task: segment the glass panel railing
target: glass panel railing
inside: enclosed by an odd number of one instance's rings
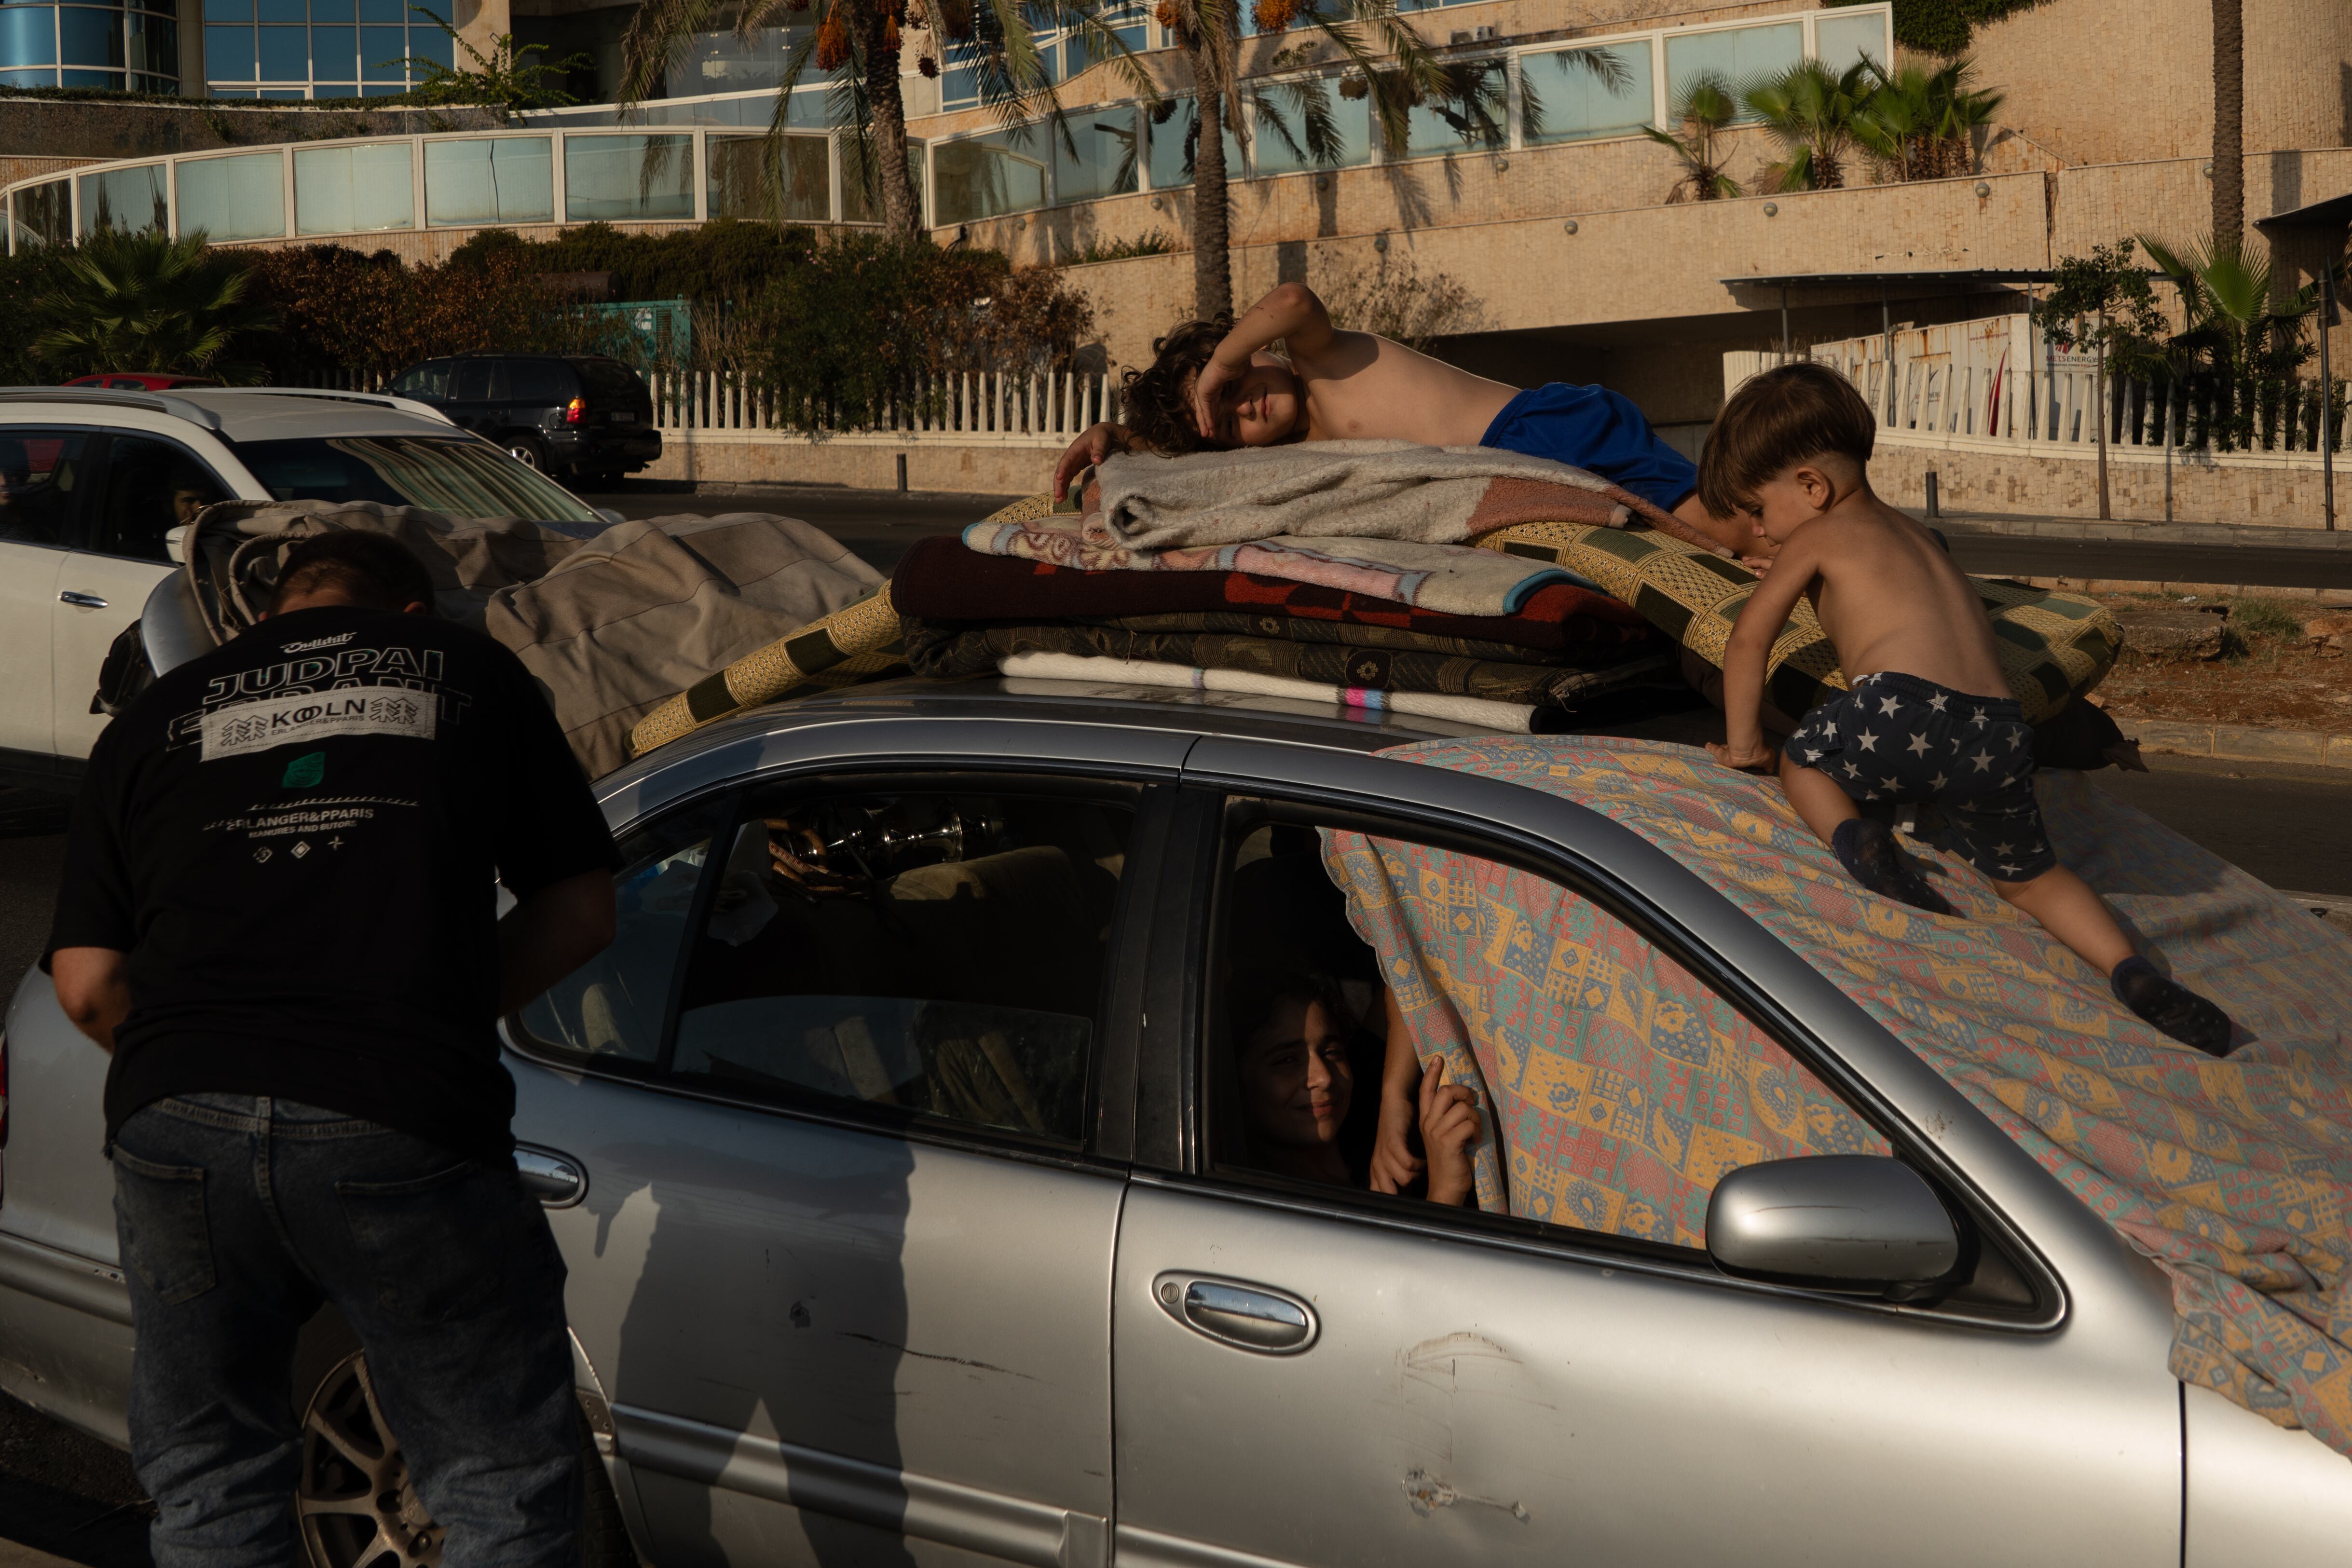
[[[81,218],[79,228],[84,237],[106,227],[128,234],[167,229],[168,214],[164,166],[161,162],[100,171],[79,177]]]
[[[935,144],[934,225],[943,226],[1035,209],[1045,204],[1045,169],[1039,154],[1045,127],[1024,127],[1021,131],[1004,131]]]
[[[867,171],[859,141],[845,134],[839,139],[843,176],[843,221],[856,223],[880,223],[883,215],[877,180]],[[925,144],[909,142],[907,150],[909,179],[919,206],[925,188]]]
[[[564,139],[565,219],[575,222],[609,221],[690,220],[694,215],[692,137],[685,135],[570,135]]]
[[[1610,46],[1521,56],[1521,131],[1524,141],[1532,145],[1634,134],[1654,120],[1654,110],[1651,44],[1646,40],[1634,40]]]
[[[1822,16],[1816,20],[1816,55],[1832,72],[1842,72],[1858,61],[1866,60],[1884,68],[1887,65],[1887,19],[1883,13],[1874,12],[1851,16]]]
[[[1192,183],[1199,133],[1197,110],[1192,96],[1169,97],[1144,114],[1150,183],[1155,190],[1179,187]],[[1246,170],[1232,126],[1226,125],[1222,137],[1228,178],[1242,178]]]
[[[176,169],[179,232],[184,235],[201,231],[215,242],[278,237],[285,235],[284,165],[280,153],[274,152],[181,162]]]
[[[69,183],[62,179],[16,190],[10,199],[8,214],[12,249],[20,254],[32,246],[69,244],[73,240]]]
[[[1318,161],[1307,131],[1307,90],[1279,83],[1264,89],[1263,100],[1254,107],[1253,162],[1257,175],[1273,175],[1328,167],[1352,167],[1370,163],[1372,151],[1372,123],[1367,101],[1340,97],[1336,79],[1326,78],[1319,86],[1336,144],[1330,162]]]
[[[552,138],[538,136],[426,141],[424,147],[426,221],[428,225],[452,226],[553,223]]]
[[[1138,189],[1138,110],[1130,102],[1076,111],[1068,116],[1066,130],[1076,154],[1051,127],[1046,128],[1053,143],[1055,201],[1060,204],[1133,193]]]
[[[708,211],[710,218],[731,217],[755,221],[827,222],[832,216],[829,138],[790,134],[775,146],[774,186],[770,185],[769,139],[763,136],[712,137],[708,141],[709,172]]]
[[[1666,38],[1667,113],[1670,117],[1691,84],[1704,74],[1720,77],[1738,90],[1789,69],[1803,57],[1803,25],[1800,20],[1758,26],[1717,30]]]
[[[391,143],[297,149],[293,154],[297,233],[303,235],[378,232],[415,227],[415,215],[410,143],[404,139]]]

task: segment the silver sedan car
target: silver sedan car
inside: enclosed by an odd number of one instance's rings
[[[522,1165],[567,1258],[580,1396],[602,1463],[588,1555],[604,1564],[1034,1564],[1040,1568],[1421,1568],[1502,1562],[1875,1568],[2013,1563],[2168,1568],[2343,1561],[2352,1546],[2352,1462],[2172,1375],[2166,1279],[1828,980],[1657,848],[1570,800],[1376,754],[1451,728],[1261,698],[1004,681],[879,685],[740,716],[660,751],[600,786],[625,856],[613,948],[504,1025]],[[1321,829],[1353,830],[1506,861],[1610,912],[1778,1040],[1888,1142],[1895,1156],[1775,1162],[1729,1172],[1712,1191],[1704,1249],[1477,1212],[1302,1176],[1260,1156],[1223,994],[1244,967],[1291,965],[1366,990],[1371,972],[1317,856]],[[68,1028],[37,970],[6,1016],[9,1128],[0,1212],[0,1387],[119,1444],[131,1338],[100,1145],[101,1056]],[[329,1313],[309,1330],[293,1395],[305,1436],[298,1511],[319,1568],[432,1562],[440,1541],[403,1479],[348,1333]]]

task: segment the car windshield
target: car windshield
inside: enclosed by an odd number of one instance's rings
[[[394,506],[411,505],[462,517],[514,517],[541,521],[596,524],[603,520],[593,509],[548,479],[498,449],[474,438],[379,435],[278,440],[239,444],[237,454],[275,499],[362,500]]]

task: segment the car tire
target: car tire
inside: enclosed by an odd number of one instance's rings
[[[299,1469],[294,1509],[301,1551],[310,1568],[439,1568],[444,1531],[431,1521],[408,1478],[404,1459],[378,1410],[363,1353],[338,1314],[329,1311],[309,1325],[295,1361]],[[584,1411],[577,1423],[583,1484],[578,1542],[583,1568],[641,1568]]]
[[[542,473],[548,472],[548,461],[545,447],[536,437],[518,434],[507,437],[503,444],[510,455],[527,466]]]

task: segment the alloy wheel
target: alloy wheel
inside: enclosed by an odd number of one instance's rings
[[[353,1352],[330,1372],[315,1392],[301,1426],[297,1513],[310,1568],[439,1568],[445,1531],[432,1521],[411,1482],[403,1456],[381,1413],[362,1352]]]
[[[536,470],[543,470],[543,465],[536,444],[527,441],[516,441],[509,444],[508,449],[510,455],[527,466]]]

